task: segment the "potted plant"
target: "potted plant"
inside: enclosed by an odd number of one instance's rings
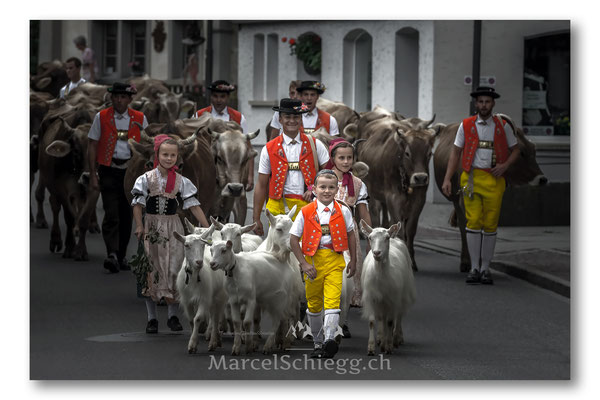
[[[307,33],[298,37],[298,39],[292,38],[289,39],[290,55],[296,55],[297,58],[303,62],[303,65],[306,72],[311,75],[318,75],[321,70],[321,59],[322,55],[321,50],[321,39],[319,35],[312,33]],[[285,42],[288,40],[285,36],[281,41]]]

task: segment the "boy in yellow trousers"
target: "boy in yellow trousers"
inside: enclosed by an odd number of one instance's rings
[[[348,207],[334,200],[338,187],[337,175],[331,170],[326,169],[318,172],[316,176],[313,190],[317,199],[302,208],[290,230],[290,242],[292,251],[298,260],[304,276],[308,309],[307,314],[314,342],[314,348],[311,358],[333,358],[339,349],[334,337],[339,327],[340,304],[343,271],[346,266],[343,254],[343,250],[349,250],[351,259],[347,266],[347,277],[353,277],[356,267],[356,247],[352,214]],[[299,245],[302,237],[302,246]]]

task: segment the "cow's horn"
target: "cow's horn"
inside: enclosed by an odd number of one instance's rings
[[[513,120],[512,119],[512,118],[505,114],[499,113],[497,113],[496,116],[500,118],[505,120],[510,125],[513,130],[513,132],[515,132],[517,131]]]
[[[138,125],[139,129],[140,129],[141,139],[145,141],[150,143],[154,143],[154,139],[145,133],[145,128],[144,130],[143,125],[136,121],[132,122],[137,125]]]
[[[67,131],[71,132],[75,131],[74,130],[65,119],[61,116],[59,116],[59,118],[62,122],[63,125]]]
[[[200,131],[201,127],[199,128],[198,128],[194,134],[187,138],[178,140],[178,145],[184,147],[190,144],[194,143],[197,137],[197,133]]]
[[[430,125],[432,124],[435,119],[436,115],[435,113],[430,121],[424,121],[420,124],[419,124],[418,128],[421,129],[425,129]]]

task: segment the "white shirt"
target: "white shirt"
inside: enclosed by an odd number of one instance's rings
[[[118,159],[131,159],[131,152],[128,141],[122,140],[117,140],[114,152],[112,157]],[[128,130],[129,128],[130,119],[127,109],[124,114],[120,114],[114,109],[114,117],[117,130]],[[100,113],[97,113],[94,118],[92,125],[88,134],[88,138],[98,141],[100,140],[101,134]],[[148,127],[148,121],[144,115],[143,122],[143,128]],[[121,166],[112,165],[113,167],[120,168],[126,168],[126,163]]]
[[[334,208],[333,202],[326,206],[317,199],[317,215],[319,219],[319,224],[324,225],[329,224],[331,213]],[[291,234],[299,238],[302,237],[304,229],[304,220],[303,213],[299,212],[290,230],[290,234]],[[354,230],[354,225],[352,215],[350,209],[344,205],[340,204],[342,211],[347,232]],[[319,248],[325,248],[324,245],[330,245],[332,242],[331,235],[322,235],[320,242]],[[330,225],[330,231],[334,231],[335,227]],[[325,207],[329,207],[329,211],[324,211]]]
[[[360,188],[355,205],[355,206],[359,204],[367,204],[368,206],[368,194],[366,186],[366,185],[363,181],[363,183]],[[346,201],[348,197],[348,191],[346,190],[344,194],[343,198],[338,198],[339,194],[340,194],[340,190],[342,187],[342,181],[338,181],[338,193],[336,196],[336,199],[339,200],[346,202]]]
[[[70,82],[62,88],[61,87],[59,97],[64,99],[65,93],[65,92],[68,93],[72,92],[70,91],[77,87],[81,84],[86,82],[87,81],[83,78],[81,78],[78,82],[72,83],[74,82]],[[68,87],[68,92],[67,90]]]
[[[291,194],[300,195],[304,193],[304,180],[301,170],[288,170],[286,180],[284,185],[283,194]],[[300,158],[300,153],[302,148],[302,144],[300,140],[300,133],[293,139],[283,133],[283,140],[282,147],[285,155],[288,162],[298,162]],[[258,172],[260,174],[271,175],[271,168],[270,159],[266,145],[261,150]],[[319,140],[315,140],[319,166],[325,164],[329,159],[329,154],[324,144]],[[296,140],[297,144],[291,144],[292,140]],[[314,162],[312,159],[308,162]]]
[[[225,121],[230,121],[231,119],[227,107],[225,107],[222,113],[219,113],[211,103],[211,116],[214,118],[219,119]],[[240,125],[244,134],[247,134],[247,123],[245,118],[242,113],[240,121]]]
[[[318,112],[316,107],[312,112],[302,114],[303,126],[305,128],[315,128],[318,117]],[[333,136],[334,135],[339,135],[339,130],[337,122],[335,118],[332,115],[330,118],[330,129],[329,134]],[[282,125],[279,122],[279,113],[276,111],[273,116],[270,126],[274,128],[279,129],[281,134]]]
[[[176,189],[181,195],[184,202],[182,207],[184,210],[200,204],[196,197],[197,189],[193,183],[188,178],[181,176],[180,187]],[[139,204],[145,207],[146,205],[146,200],[149,196],[148,187],[148,180],[147,173],[144,173],[137,178],[131,191],[133,197],[131,205]],[[163,192],[165,190],[168,176],[162,176],[157,167],[149,173],[153,173],[158,179],[159,184]]]
[[[477,130],[478,136],[480,141],[494,141],[495,124],[491,115],[487,120],[484,120],[478,115],[475,125]],[[471,167],[483,169],[492,167],[492,159],[493,149],[487,149],[477,148],[474,159]],[[517,145],[517,140],[510,125],[508,123],[504,125],[504,130],[506,134],[507,143],[509,148]],[[454,143],[454,145],[458,147],[463,148],[465,144],[465,139],[463,123],[460,123]]]

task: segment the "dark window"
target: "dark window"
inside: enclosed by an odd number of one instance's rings
[[[538,135],[570,135],[570,32],[561,32],[525,39],[525,46],[523,92],[523,126],[525,134]]]
[[[109,75],[113,73],[117,70],[117,32],[118,30],[117,21],[110,22],[106,22],[104,28],[105,28],[104,37],[104,47],[105,51],[103,59],[104,59],[104,74]]]

